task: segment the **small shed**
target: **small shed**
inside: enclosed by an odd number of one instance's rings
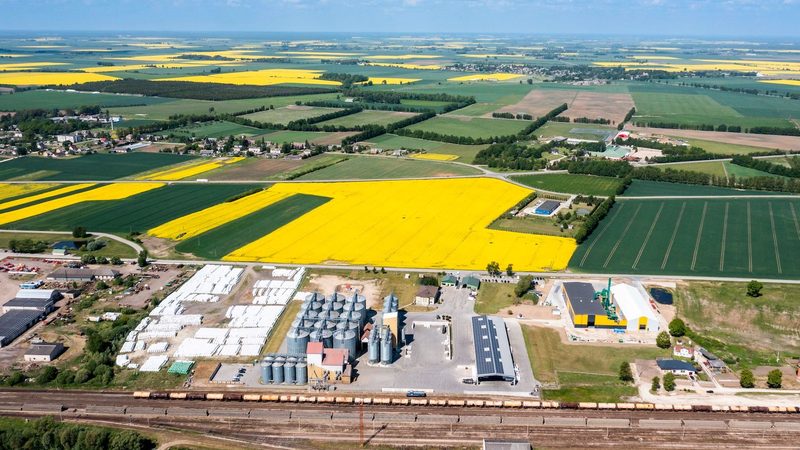
[[[49,362],[54,360],[64,352],[66,347],[61,343],[44,343],[34,344],[24,353],[24,360],[28,362]]]
[[[442,286],[455,287],[458,285],[458,278],[453,275],[447,275],[442,279],[441,284]]]
[[[660,359],[656,361],[660,370],[664,372],[671,372],[676,375],[687,375],[697,373],[695,368],[692,364],[680,360],[670,359]]]
[[[535,214],[540,215],[550,215],[561,206],[561,202],[553,200],[547,200],[535,207]]]
[[[462,279],[461,283],[463,287],[465,287],[474,291],[478,290],[480,286],[480,281],[477,277],[471,276],[467,276]]]

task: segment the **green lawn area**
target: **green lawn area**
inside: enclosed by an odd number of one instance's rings
[[[682,170],[696,172],[705,173],[719,177],[727,177],[734,176],[738,178],[755,177],[774,177],[778,176],[769,173],[733,164],[728,161],[704,161],[700,162],[673,164],[668,164],[658,165],[659,168],[672,168],[678,170]]]
[[[574,174],[538,174],[536,175],[525,175],[512,177],[512,179],[535,189],[564,193],[573,194],[604,196],[614,195],[621,184],[621,180],[617,178]]]
[[[800,344],[797,340],[797,334],[800,329],[800,304],[797,300],[800,296],[800,285],[782,284],[765,284],[760,297],[750,297],[746,295],[746,283],[730,282],[692,282],[679,284],[674,296],[676,308],[679,316],[684,319],[693,331],[710,340],[702,343],[720,357],[729,361],[738,360],[748,366],[775,364],[776,351],[786,355],[800,355]]]
[[[274,174],[269,178],[276,180],[286,180],[293,179],[320,169],[347,161],[350,157],[340,154],[321,154],[304,160],[301,166],[285,172]]]
[[[368,179],[397,178],[440,177],[463,175],[479,175],[480,171],[472,167],[452,163],[373,156],[358,156],[350,158],[346,161],[309,173],[298,178],[302,180]]]
[[[669,356],[671,351],[659,349],[655,346],[624,345],[610,346],[587,344],[566,344],[562,342],[557,330],[530,326],[522,326],[528,354],[536,379],[546,384],[557,384],[559,389],[545,390],[544,395],[545,399],[568,401],[589,401],[612,402],[619,401],[622,396],[635,395],[635,389],[618,381],[617,377],[620,365],[624,362],[632,362],[636,359],[652,359]]]
[[[192,238],[182,241],[175,247],[176,251],[184,253],[190,253],[206,259],[218,260],[227,254],[264,236],[330,200],[330,198],[309,195],[297,194],[268,206],[255,212],[224,224]]]
[[[71,233],[56,234],[44,233],[8,232],[0,232],[0,248],[8,249],[11,240],[19,240],[30,239],[34,241],[43,241],[51,244],[61,241],[75,241]],[[122,258],[132,258],[136,257],[136,252],[129,246],[112,239],[102,237],[98,237],[99,241],[105,242],[105,246],[99,250],[92,252],[73,251],[69,253],[79,256],[85,254],[90,254],[98,257],[103,256],[110,258],[116,256]],[[44,253],[50,253],[49,247]]]
[[[433,132],[445,135],[452,135],[476,138],[487,138],[498,136],[515,135],[531,123],[524,120],[502,119],[478,118],[443,116],[438,116],[418,123],[405,128],[412,131],[419,130],[429,132]]]
[[[386,134],[370,139],[368,142],[378,148],[387,149],[394,149],[423,150],[430,153],[434,153],[451,154],[459,156],[458,161],[467,163],[471,163],[479,151],[484,149],[489,145],[465,145],[448,143],[395,135],[393,134]]]
[[[292,321],[294,320],[303,303],[302,301],[290,301],[285,308],[278,320],[273,326],[268,339],[262,350],[262,355],[270,353],[276,353],[280,351],[280,347],[286,336],[291,326]]]
[[[264,123],[286,124],[293,121],[311,118],[341,110],[338,108],[313,107],[305,106],[289,105],[289,106],[247,114],[241,117],[247,119]]]
[[[690,145],[702,148],[710,153],[721,154],[739,154],[744,155],[753,153],[769,151],[770,150],[763,147],[755,147],[751,146],[718,142],[698,139],[679,138],[689,143]]]
[[[493,314],[504,313],[504,309],[514,305],[517,298],[514,292],[515,284],[493,283],[481,283],[476,300],[474,309],[477,314]]]
[[[24,179],[28,180],[75,181],[113,180],[156,169],[171,165],[191,161],[194,157],[167,153],[135,153],[119,154],[97,153],[79,157],[64,159],[54,159],[32,156],[28,156],[4,162],[0,167],[0,180]]]
[[[539,137],[550,138],[558,136],[577,139],[594,140],[602,140],[610,135],[612,136],[616,134],[616,128],[609,126],[594,124],[586,124],[563,122],[548,122],[533,133]]]
[[[500,218],[493,222],[489,228],[493,229],[533,234],[538,234],[568,237],[573,236],[576,230],[562,230],[553,219],[549,218],[527,216],[529,217]]]
[[[414,116],[414,113],[373,110],[365,110],[357,113],[343,116],[316,124],[321,127],[327,126],[331,126],[351,128],[366,125],[378,125],[385,126]]]
[[[240,135],[252,136],[264,133],[264,130],[235,123],[226,121],[216,121],[189,125],[182,127],[163,131],[161,134],[168,135],[173,135],[183,137],[210,138],[225,138],[229,136],[239,137]]]

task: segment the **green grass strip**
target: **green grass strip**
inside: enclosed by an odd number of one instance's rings
[[[191,253],[199,257],[217,260],[237,249],[254,241],[272,232],[327,202],[331,198],[302,194],[296,194],[248,215],[220,226],[194,237],[181,242],[176,246],[176,250],[183,253]]]

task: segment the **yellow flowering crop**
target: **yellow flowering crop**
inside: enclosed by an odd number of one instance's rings
[[[783,85],[798,86],[800,86],[800,79],[774,79],[770,80],[758,80],[762,83],[767,83]]]
[[[66,63],[52,62],[25,62],[21,63],[4,63],[0,64],[0,71],[6,72],[9,71],[18,71],[35,70],[41,67],[46,67],[62,65],[66,65]]]
[[[756,72],[766,75],[791,75],[800,74],[800,62],[749,60],[729,60],[699,59],[689,61],[685,63],[647,63],[630,61],[626,62],[596,62],[592,64],[603,67],[622,67],[628,70],[661,70],[671,72],[694,71],[713,71],[718,70],[723,71]]]
[[[330,201],[271,233],[226,255],[225,260],[305,264],[346,264],[375,266],[483,270],[490,261],[514,265],[515,269],[523,271],[558,270],[565,268],[577,245],[573,239],[487,229],[493,220],[531,193],[528,189],[500,180],[487,178],[319,183],[278,183],[269,190],[278,193],[297,193],[330,197]]]
[[[97,81],[106,81],[115,80],[119,78],[99,74],[76,72],[0,72],[0,84],[17,85],[65,85],[83,83]]]
[[[154,81],[180,81],[233,84],[242,85],[269,85],[290,83],[305,84],[336,85],[342,84],[338,81],[318,79],[323,71],[311,70],[289,69],[265,69],[252,71],[234,72],[173,78],[159,79]]]
[[[484,74],[475,74],[456,77],[447,79],[449,81],[506,81],[524,76],[519,74],[505,73],[488,73]]]
[[[5,224],[29,218],[35,216],[47,213],[54,210],[70,206],[84,202],[96,201],[119,200],[163,186],[163,183],[114,183],[97,188],[27,206],[0,214],[0,224]],[[0,208],[4,205],[0,203]]]
[[[28,196],[8,202],[0,203],[0,210],[3,210],[38,201],[65,194],[93,186],[90,182],[83,184],[74,184],[58,189],[53,190],[39,194]],[[4,197],[9,199],[10,196]]]
[[[458,155],[447,154],[433,153],[417,153],[410,155],[411,158],[425,160],[444,161],[450,161],[458,159]]]
[[[187,239],[229,222],[240,218],[257,211],[292,195],[287,192],[277,192],[267,189],[231,202],[225,202],[168,222],[148,231],[152,235],[157,237],[178,240]]]
[[[438,55],[432,55],[406,54],[403,55],[374,55],[365,57],[365,59],[376,60],[403,60],[426,59],[431,59],[442,58]]]
[[[415,82],[422,80],[417,78],[409,78],[387,77],[369,77],[368,82],[372,81],[373,85],[382,84],[392,85],[407,84]]]
[[[223,159],[207,162],[199,161],[183,165],[169,169],[136,177],[140,180],[147,180],[170,181],[181,180],[187,178],[216,169],[228,164],[232,164],[240,161],[244,159],[243,157],[232,157],[234,158]]]
[[[442,66],[433,64],[429,65],[425,64],[425,65],[406,63],[379,62],[371,62],[366,64],[367,65],[371,66],[390,67],[394,67],[415,70],[438,70],[442,68]]]
[[[5,199],[33,193],[47,188],[53,186],[49,184],[39,184],[28,183],[24,184],[0,184],[0,201]]]

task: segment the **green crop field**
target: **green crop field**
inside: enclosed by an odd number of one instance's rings
[[[224,138],[229,136],[233,136],[237,137],[242,135],[251,136],[262,134],[266,131],[258,128],[257,128],[226,121],[217,121],[213,122],[206,122],[197,124],[193,124],[178,128],[163,131],[161,134],[168,134],[185,137],[210,138]]]
[[[167,153],[144,153],[110,154],[98,153],[79,157],[66,159],[49,159],[37,157],[24,157],[8,161],[0,165],[0,180],[24,179],[29,180],[67,181],[90,181],[94,180],[103,181],[117,179],[166,166],[189,161],[193,157]]]
[[[657,166],[662,169],[669,168],[680,170],[704,173],[723,178],[727,178],[734,176],[738,178],[759,177],[774,177],[778,176],[769,173],[737,165],[727,161],[704,161],[698,162],[672,164],[665,164]]]
[[[300,180],[368,179],[397,178],[444,177],[459,175],[479,175],[480,171],[474,168],[462,165],[443,162],[404,159],[385,157],[363,156],[359,157],[353,157],[347,160],[299,177]]]
[[[291,143],[308,141],[312,144],[322,145],[335,144],[340,143],[343,138],[356,133],[354,132],[328,132],[306,131],[300,131],[282,130],[255,136],[252,140],[259,141],[263,138],[266,141],[278,143]]]
[[[298,120],[307,119],[334,112],[339,111],[341,108],[309,107],[299,107],[295,105],[290,105],[285,107],[274,109],[270,109],[244,115],[243,118],[264,123],[288,124],[290,122]]]
[[[580,245],[569,264],[571,269],[586,272],[629,274],[660,274],[771,278],[786,279],[800,276],[800,265],[796,264],[796,256],[800,249],[800,199],[781,198],[772,199],[754,197],[750,199],[714,199],[620,200],[586,242]]]
[[[76,109],[82,106],[100,106],[104,108],[137,105],[153,105],[171,101],[171,99],[152,97],[131,96],[108,94],[96,94],[73,92],[36,90],[19,92],[12,95],[0,95],[0,111],[16,111],[30,109],[64,109],[69,108]]]
[[[330,200],[330,198],[310,195],[297,194],[236,220],[229,222],[202,234],[181,242],[176,246],[176,250],[183,253],[191,253],[202,258],[218,259],[235,250],[268,234]]]
[[[642,197],[665,196],[734,196],[767,195],[776,193],[764,191],[753,191],[733,189],[713,186],[707,186],[688,184],[662,182],[652,181],[634,180],[622,196],[625,197]]]
[[[608,126],[593,124],[587,124],[560,122],[548,122],[543,126],[536,130],[534,134],[541,137],[555,137],[557,136],[578,139],[593,140],[604,140],[608,135],[612,136],[616,134],[616,128]]]
[[[573,194],[593,195],[604,196],[614,195],[621,184],[621,180],[617,178],[587,175],[567,174],[544,174],[540,175],[531,175],[515,176],[511,179],[536,189]]]
[[[374,110],[365,110],[360,112],[318,123],[319,126],[331,126],[351,128],[366,125],[378,125],[385,126],[411,117],[416,114],[411,113]]]
[[[769,149],[761,147],[756,147],[744,145],[724,143],[706,140],[682,138],[679,138],[689,143],[690,145],[702,148],[710,153],[721,154],[732,154],[743,155],[768,151]]]
[[[370,139],[368,142],[378,148],[387,149],[398,149],[421,150],[431,153],[436,153],[451,154],[459,156],[458,160],[467,163],[471,163],[479,151],[485,149],[489,145],[465,145],[420,139],[390,134],[386,134]]]
[[[452,135],[476,138],[489,138],[495,136],[513,135],[523,130],[531,122],[522,120],[479,118],[457,117],[449,116],[438,116],[413,125],[405,128],[411,130],[419,130],[439,133],[445,135]]]
[[[169,221],[220,203],[236,195],[259,186],[248,184],[216,184],[210,185],[181,184],[169,185],[124,199],[115,201],[103,201],[87,202],[67,207],[5,225],[6,229],[64,231],[79,226],[95,231],[118,233],[142,232]]]

